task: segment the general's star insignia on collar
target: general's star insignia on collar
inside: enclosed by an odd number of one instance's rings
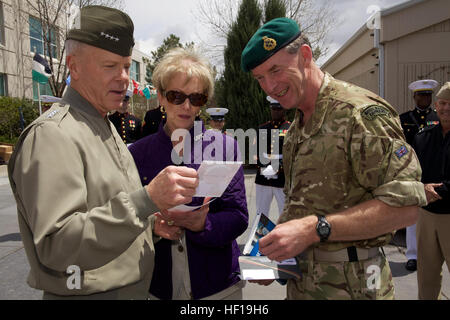
[[[54,110],[46,116],[48,117],[46,118],[52,118],[60,111],[56,110]]]

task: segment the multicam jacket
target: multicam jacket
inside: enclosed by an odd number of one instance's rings
[[[286,180],[285,189],[286,197],[284,210],[279,223],[314,214],[327,214],[339,212],[371,199],[377,199],[393,207],[426,205],[426,198],[423,186],[420,182],[421,176],[421,168],[414,150],[406,143],[397,112],[382,98],[369,91],[348,83],[334,79],[331,75],[326,74],[317,99],[314,113],[306,124],[302,124],[302,114],[298,109],[295,118],[285,138],[283,152]],[[329,242],[317,245],[322,249],[332,251],[348,247],[353,245],[362,248],[367,248],[386,245],[392,238],[393,232],[376,238],[352,242]]]

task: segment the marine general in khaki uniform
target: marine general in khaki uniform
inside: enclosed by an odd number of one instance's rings
[[[391,240],[394,230],[413,224],[417,218],[417,207],[426,204],[424,186],[420,181],[421,169],[414,151],[405,141],[397,112],[385,100],[371,92],[345,82],[334,79],[331,75],[324,73],[315,65],[309,43],[301,33],[296,22],[286,18],[277,18],[262,26],[253,36],[242,53],[242,67],[244,71],[250,71],[265,92],[287,109],[296,108],[296,115],[285,138],[283,149],[286,200],[284,210],[275,229],[260,240],[260,251],[271,259],[279,261],[296,256],[303,274],[301,280],[289,280],[287,286],[287,299],[394,299],[394,291],[391,272],[387,260],[379,249]]]
[[[31,287],[44,291],[44,299],[72,298],[115,299],[147,299],[154,263],[154,234],[175,240],[180,236],[178,227],[169,226],[151,214],[190,201],[198,181],[195,170],[184,167],[168,167],[146,186],[142,187],[137,169],[130,153],[107,116],[107,112],[120,108],[128,87],[133,41],[133,23],[127,15],[118,10],[99,6],[89,6],[83,8],[74,28],[70,30],[66,41],[67,57],[66,62],[71,74],[71,84],[61,100],[24,130],[20,137],[8,166],[11,186],[17,203],[19,226],[30,267],[28,283]]]

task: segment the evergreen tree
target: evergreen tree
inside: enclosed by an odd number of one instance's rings
[[[268,22],[276,18],[282,17],[286,17],[286,7],[283,1],[281,0],[266,0],[265,3],[265,18],[263,22],[264,23]]]
[[[151,79],[155,68],[158,63],[166,53],[168,50],[178,47],[189,47],[194,45],[193,41],[192,43],[187,43],[183,46],[180,42],[180,38],[173,34],[171,34],[163,40],[163,44],[155,51],[151,52],[152,57],[152,61],[147,63],[146,68],[146,75],[145,79],[148,83],[152,83]]]
[[[269,120],[269,111],[266,107],[265,95],[250,73],[244,73],[241,68],[241,53],[252,36],[261,25],[262,16],[262,12],[256,0],[242,0],[236,21],[233,25],[227,37],[227,45],[224,54],[225,68],[223,76],[219,81],[217,96],[217,100],[220,106],[228,108],[226,127],[236,129],[240,128],[246,130],[249,128],[256,128],[261,122]]]

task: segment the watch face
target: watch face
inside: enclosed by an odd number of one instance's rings
[[[320,223],[318,230],[319,234],[323,236],[324,236],[328,235],[329,231],[329,228],[327,224],[325,223]]]
[[[319,233],[322,235],[327,235],[329,231],[329,229],[327,225],[321,225],[319,228]]]

